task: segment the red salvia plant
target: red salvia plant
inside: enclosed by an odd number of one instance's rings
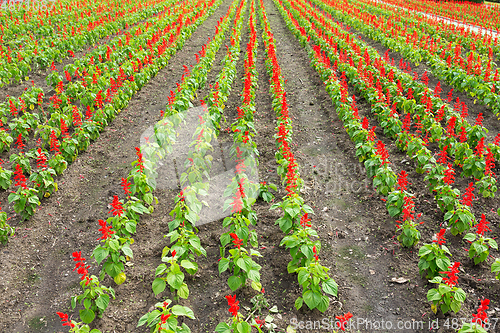
[[[316,246],[313,246],[313,254],[315,258],[316,261],[320,260],[319,259],[318,254],[317,256],[317,251]]]
[[[454,91],[453,87],[448,94],[447,98],[447,102],[450,103],[452,101],[453,95],[453,89]]]
[[[472,227],[475,228],[476,228],[476,234],[481,235],[479,236],[484,236],[484,233],[491,230],[487,225],[491,223],[489,222],[487,222],[485,216],[485,214],[482,214],[480,222],[474,226]]]
[[[311,222],[310,224],[311,219],[309,218],[308,217],[308,213],[306,213],[301,217],[300,221],[300,225],[305,229],[307,227],[311,227]]]
[[[114,216],[119,216],[120,218],[123,214],[123,207],[120,201],[119,200],[118,196],[114,195],[112,203],[111,202],[112,210],[108,213],[110,213]]]
[[[450,163],[447,168],[447,169],[444,170],[444,175],[443,182],[448,185],[450,185],[454,183],[455,177],[454,179],[455,171]]]
[[[466,102],[462,102],[461,105],[462,109],[461,113],[461,117],[465,119],[466,118],[468,117],[468,108],[466,104],[464,103]]]
[[[445,145],[442,150],[437,154],[440,157],[437,160],[438,163],[445,164],[445,166],[448,162],[448,158],[449,158],[447,154],[448,145]]]
[[[44,153],[40,147],[39,147],[37,151],[38,152],[37,163],[37,168],[39,169],[43,169],[47,168],[47,163],[46,165],[47,159],[47,155],[46,157],[45,151]]]
[[[131,183],[130,182],[129,183],[127,178],[123,178],[122,176],[121,181],[121,187],[122,187],[124,191],[127,196],[131,194],[132,192],[130,190]]]
[[[436,239],[432,241],[439,244],[437,245],[442,245],[446,243],[446,238],[444,236],[446,229],[442,228],[438,233],[436,233],[435,237]]]
[[[482,124],[484,117],[483,119],[483,114],[481,113],[479,113],[476,119],[475,125],[478,126],[482,126]]]
[[[238,315],[239,305],[238,307],[239,301],[236,301],[236,295],[233,296],[229,295],[224,297],[228,300],[228,304],[230,307],[229,312],[236,318]]]
[[[336,316],[337,321],[338,319],[337,325],[340,330],[345,331],[347,326],[348,321],[354,316],[349,312],[341,316]]]
[[[427,86],[428,86],[429,80],[428,76],[427,71],[425,71],[422,76],[421,79],[422,82]]]
[[[397,189],[401,191],[401,192],[407,190],[407,185],[409,185],[410,184],[407,178],[408,175],[405,170],[402,170],[398,176],[397,187]]]
[[[97,230],[100,231],[102,234],[102,236],[96,240],[105,240],[112,237],[111,236],[116,232],[110,229],[112,229],[112,225],[107,226],[107,222],[105,220],[99,219],[99,224],[101,227],[101,228]]]
[[[465,128],[466,127],[461,126],[460,139],[459,137],[460,142],[464,143],[465,142],[467,141],[467,132]]]
[[[369,126],[369,122],[366,116],[365,116],[362,121],[361,124],[363,129],[368,130]]]
[[[78,106],[73,105],[72,109],[73,121],[73,125],[76,127],[80,127],[82,124],[81,116],[79,111],[77,107]]]
[[[441,92],[442,92],[441,84],[440,81],[439,81],[436,86],[434,90],[434,95],[435,97],[439,97]]]
[[[403,119],[402,126],[402,130],[405,132],[409,132],[411,124],[411,116],[408,112]]]
[[[81,257],[81,251],[79,252],[73,252],[72,255],[75,258],[72,260],[76,262],[75,267],[73,271],[77,270],[77,273],[81,275],[81,278],[82,282],[85,278],[86,280],[85,285],[88,285],[91,280],[88,275],[89,274],[88,269],[89,267],[90,269],[90,265],[86,265],[85,261],[86,259]]]
[[[484,141],[484,137],[482,137],[479,141],[476,147],[475,155],[478,156],[482,156],[484,153],[484,147],[485,149]]]
[[[439,273],[444,274],[448,277],[444,277],[442,281],[450,287],[453,287],[457,284],[458,278],[456,275],[459,271],[458,268],[460,266],[460,262],[455,262],[453,265],[448,267],[451,271],[441,272]]]
[[[233,243],[236,248],[240,249],[243,241],[240,239],[238,237],[235,233],[230,233],[230,235],[233,239],[232,243]]]
[[[474,191],[474,185],[472,181],[467,188],[460,202],[464,205],[469,206],[467,207],[472,207],[472,202],[475,198]]]
[[[65,119],[61,119],[61,134],[62,138],[69,138],[70,136],[68,130],[68,128],[64,120]]]
[[[70,328],[74,328],[75,326],[75,324],[71,323],[71,322],[68,317],[68,314],[67,314],[60,312],[56,312],[56,314],[60,317],[62,324],[63,322],[62,326],[69,326]]]
[[[231,204],[232,208],[231,213],[236,213],[240,212],[243,208],[242,196],[240,191],[238,189],[233,197],[232,196],[233,201]]]
[[[144,163],[143,154],[141,152],[140,148],[136,147],[135,147],[137,158],[138,156],[137,163],[137,164],[139,168],[137,171],[138,172],[143,172],[144,168]]]
[[[437,122],[441,122],[444,117],[445,113],[445,105],[442,105],[440,109],[437,112],[436,116],[436,120]]]
[[[376,154],[379,155],[382,161],[381,166],[385,166],[384,165],[389,163],[388,159],[389,157],[389,155],[385,147],[384,143],[380,140],[377,143],[377,149]]]
[[[55,156],[56,155],[62,154],[61,153],[59,149],[60,147],[59,143],[59,140],[58,140],[54,130],[52,130],[50,136],[50,141],[51,147],[50,151],[54,152]]]
[[[455,136],[455,132],[456,117],[454,116],[450,118],[448,122],[447,129],[448,136],[453,137]]]
[[[493,176],[496,174],[492,171],[495,167],[494,159],[494,155],[492,152],[490,147],[487,147],[487,152],[485,160],[485,173],[483,173],[487,176],[489,175]]]
[[[16,144],[18,149],[22,151],[23,151],[25,147],[25,143],[24,145],[22,138],[23,140],[22,133],[19,133],[18,137],[15,143]]]
[[[481,305],[479,306],[477,314],[472,314],[472,318],[471,322],[474,323],[478,323],[481,327],[485,328],[485,324],[489,322],[488,316],[486,310],[490,309],[489,308],[488,306],[490,302],[490,300],[489,299],[485,299],[481,301]]]
[[[26,181],[26,177],[25,177],[22,169],[19,164],[17,162],[14,173],[14,178],[15,182],[14,186],[20,186],[24,189],[27,189]]]

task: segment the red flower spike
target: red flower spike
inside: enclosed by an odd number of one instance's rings
[[[26,177],[25,177],[22,169],[18,163],[17,162],[14,173],[14,178],[15,182],[14,186],[20,186],[24,189],[26,189],[28,188],[26,184]]]
[[[409,185],[410,184],[407,179],[408,174],[407,174],[405,170],[402,170],[400,174],[398,176],[398,189],[402,191],[408,190],[407,189],[407,185]]]
[[[306,213],[301,217],[300,224],[303,228],[310,227],[311,227],[311,222],[310,224],[311,219],[308,218],[308,213]]]
[[[239,305],[238,307],[239,301],[236,301],[236,295],[233,296],[229,295],[224,297],[228,300],[228,304],[230,307],[229,312],[235,317],[239,316],[238,315]]]
[[[349,312],[341,316],[336,316],[336,318],[338,321],[336,324],[336,325],[340,330],[345,331],[347,322],[354,316]]]
[[[128,195],[132,193],[130,190],[131,183],[130,182],[129,183],[127,178],[123,178],[122,176],[121,181],[121,185],[125,193],[125,195]]]
[[[69,326],[70,328],[74,328],[75,326],[75,324],[71,323],[72,322],[68,319],[68,315],[60,312],[56,312],[56,314],[60,317],[62,324],[63,322],[62,326]]]
[[[484,214],[482,214],[480,222],[474,226],[473,227],[473,228],[477,228],[476,233],[477,234],[483,236],[484,236],[484,233],[491,230],[487,225],[491,223],[489,222],[487,222]]]
[[[442,279],[443,283],[444,283],[451,287],[455,286],[457,284],[458,278],[456,275],[459,271],[458,268],[460,266],[460,262],[455,262],[453,265],[448,267],[450,270],[451,271],[444,272],[440,272],[441,274],[445,274],[448,276]]]
[[[99,225],[103,228],[98,229],[102,234],[102,236],[96,240],[105,240],[112,237],[110,236],[116,232],[114,231],[112,231],[112,226],[107,226],[106,221],[102,220],[99,220]]]
[[[242,240],[238,238],[238,236],[234,233],[230,233],[230,235],[233,239],[233,241],[232,241],[236,248],[237,247],[239,250],[242,244]]]
[[[442,229],[434,236],[436,236],[436,240],[433,240],[433,242],[437,242],[439,244],[437,245],[442,245],[446,243],[446,238],[444,236],[446,229]]]
[[[466,189],[466,191],[460,201],[462,204],[467,206],[472,207],[472,202],[475,198],[475,195],[473,194],[474,188],[474,184],[472,181]]]
[[[112,213],[113,216],[117,216],[121,217],[123,214],[123,207],[120,201],[119,200],[118,196],[115,195],[113,198],[113,202],[111,203],[112,209],[109,213]]]

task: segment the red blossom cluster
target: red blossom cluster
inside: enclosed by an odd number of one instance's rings
[[[90,268],[90,264],[86,266],[85,260],[87,260],[81,256],[81,251],[76,253],[76,251],[72,253],[73,259],[76,262],[75,267],[73,271],[77,270],[77,273],[81,275],[81,281],[85,280],[85,285],[88,285],[92,279],[87,275],[89,274],[88,269]]]
[[[489,308],[488,306],[490,302],[490,300],[489,299],[485,299],[481,301],[481,305],[479,306],[477,314],[472,314],[473,318],[471,322],[474,323],[479,323],[483,328],[487,322],[488,324],[488,316],[486,312]]]
[[[137,163],[137,164],[139,168],[137,171],[138,172],[143,172],[144,168],[144,163],[143,154],[141,152],[140,148],[136,147],[135,147],[137,158],[138,156]]]
[[[44,153],[40,147],[39,147],[37,151],[38,155],[37,160],[37,168],[42,169],[48,168],[47,167],[47,160],[48,160],[46,155],[45,152]]]
[[[475,198],[475,196],[473,192],[474,190],[474,183],[473,185],[472,181],[466,189],[466,191],[463,196],[460,202],[464,205],[471,207],[472,207],[472,202]]]
[[[229,312],[234,316],[232,317],[237,317],[238,315],[239,305],[238,307],[239,301],[236,301],[236,295],[233,296],[229,295],[224,297],[228,300],[228,304],[230,307]]]
[[[22,169],[19,164],[17,162],[14,173],[14,178],[15,182],[14,186],[20,186],[24,189],[27,189],[26,181],[26,177],[25,177]]]
[[[234,246],[238,248],[239,249],[240,249],[243,241],[240,239],[238,237],[235,233],[230,233],[230,235],[233,239],[232,244],[233,242]]]
[[[484,236],[484,233],[491,230],[487,225],[491,223],[489,222],[487,222],[485,216],[485,214],[482,214],[480,222],[474,226],[473,227],[473,228],[477,228],[476,233],[477,234],[481,236]]]
[[[398,184],[397,189],[401,191],[403,191],[407,190],[407,185],[409,185],[410,184],[407,178],[408,175],[405,170],[402,170],[398,176],[398,180],[397,182]]]
[[[105,220],[99,219],[99,224],[101,227],[101,228],[97,230],[100,231],[102,234],[102,236],[96,240],[105,240],[112,237],[111,236],[116,232],[111,230],[112,228],[112,226],[111,225],[107,226],[107,222]]]
[[[457,284],[458,278],[456,275],[459,271],[458,268],[460,266],[460,262],[455,262],[453,265],[448,267],[450,271],[443,272],[443,271],[439,273],[447,275],[447,277],[444,277],[442,281],[450,287],[453,287]]]
[[[444,236],[446,229],[443,228],[435,235],[436,239],[432,241],[439,244],[437,245],[442,245],[446,243],[446,238]]]
[[[108,213],[112,213],[113,216],[117,216],[121,217],[123,214],[123,208],[122,204],[119,200],[118,196],[114,195],[112,203],[111,202],[112,210]]]

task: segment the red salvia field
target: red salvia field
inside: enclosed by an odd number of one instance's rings
[[[380,0],[233,0],[23,1],[2,1],[0,17],[0,332],[60,333],[193,332],[500,332],[500,255],[498,247],[500,205],[497,180],[500,169],[500,6],[493,3]]]

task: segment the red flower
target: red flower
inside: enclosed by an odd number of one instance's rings
[[[60,147],[59,142],[56,135],[54,130],[52,130],[50,136],[50,141],[51,147],[50,151],[51,151],[55,152],[55,156],[56,155],[62,154],[61,153],[59,149]]]
[[[303,228],[310,227],[311,227],[311,222],[310,224],[311,219],[308,218],[308,213],[306,213],[301,217],[300,224]]]
[[[475,125],[478,126],[482,126],[483,118],[483,114],[481,113],[479,113],[476,119]]]
[[[234,240],[232,241],[235,246],[236,246],[239,250],[242,244],[242,240],[238,238],[238,236],[234,233],[230,233],[230,235]]]
[[[87,279],[86,284],[87,285],[88,284],[90,280],[88,277],[88,268],[90,268],[90,266],[85,266],[85,261],[86,259],[81,257],[81,251],[76,253],[76,251],[71,254],[74,258],[73,260],[76,262],[75,267],[73,271],[77,270],[77,273],[81,275],[81,280]]]
[[[484,233],[491,230],[487,225],[491,223],[489,222],[487,222],[484,214],[482,214],[480,222],[474,226],[473,227],[473,228],[477,228],[476,233],[479,235],[484,236]]]
[[[96,240],[105,240],[112,237],[110,236],[115,233],[115,231],[111,231],[112,227],[110,224],[108,227],[106,221],[100,219],[99,221],[99,225],[103,228],[98,229],[102,234],[102,236]]]
[[[459,271],[458,268],[460,266],[460,262],[455,262],[453,265],[448,267],[450,270],[451,271],[444,272],[440,272],[441,274],[445,274],[448,276],[442,279],[442,281],[446,284],[451,287],[455,286],[457,284],[458,278],[456,275],[458,272]]]
[[[437,154],[440,157],[437,160],[438,163],[441,163],[446,165],[448,162],[448,157],[447,153],[448,145],[445,145],[442,150]]]
[[[256,324],[260,326],[257,327],[261,328],[262,328],[263,324],[265,324],[265,320],[263,320],[259,319],[259,317],[258,315],[255,319]],[[258,326],[254,326],[256,327]]]
[[[137,163],[139,168],[140,169],[136,171],[139,172],[143,172],[144,168],[143,162],[144,163],[143,155],[140,150],[140,148],[136,147],[135,146],[136,152],[137,157],[138,155]]]
[[[238,315],[239,305],[238,307],[239,301],[236,301],[236,295],[233,296],[229,295],[224,297],[228,300],[228,304],[230,307],[229,312],[235,317],[239,316]]]
[[[173,258],[174,258],[176,254],[176,250],[173,250],[171,253]]]
[[[475,200],[475,196],[473,193],[474,189],[473,185],[474,185],[472,182],[468,184],[470,185],[466,188],[466,191],[463,196],[460,202],[464,205],[471,207],[472,207],[472,202],[474,198]]]
[[[168,319],[171,315],[172,314],[166,314],[168,315],[162,314],[161,315],[161,323],[162,325],[166,323]]]
[[[56,314],[60,317],[61,321],[64,324],[61,326],[69,326],[70,328],[74,328],[75,326],[75,324],[71,323],[72,322],[68,319],[68,315],[60,312],[56,312]]]
[[[489,307],[488,306],[491,300],[487,299],[483,299],[485,300],[481,301],[481,305],[479,306],[477,314],[473,314],[472,317],[473,315],[472,323],[479,323],[482,327],[489,321],[487,315],[486,311]]]
[[[47,168],[46,161],[47,163],[47,157],[45,153],[46,152],[43,152],[41,148],[38,148],[37,153],[38,151],[37,164],[37,168],[42,169]]]
[[[17,163],[15,168],[14,175],[14,180],[16,181],[14,185],[16,186],[20,186],[24,189],[27,189],[26,181],[26,177],[25,177],[22,169],[18,163]]]
[[[389,163],[389,160],[388,162],[389,155],[387,151],[383,142],[379,140],[377,143],[377,150],[376,154],[379,155],[382,161],[381,166],[382,166]]]
[[[437,242],[440,246],[441,245],[446,243],[446,238],[444,236],[446,229],[442,229],[438,232],[440,233],[436,233],[436,240],[433,240],[433,242]]]
[[[354,316],[349,312],[348,313],[343,315],[344,316],[336,316],[336,319],[339,321],[336,323],[340,330],[345,331],[346,327],[346,323]]]
[[[398,178],[398,189],[402,191],[407,190],[407,185],[410,184],[407,179],[408,173],[407,175],[406,171],[402,170]]]
[[[118,196],[115,195],[113,199],[113,202],[111,203],[112,209],[109,213],[112,213],[113,216],[117,216],[121,217],[123,214],[123,208],[122,204],[119,200]]]
[[[123,176],[121,180],[122,180],[121,185],[126,195],[131,194],[130,187],[131,183],[129,183],[127,178],[123,178]]]
[[[20,132],[17,139],[17,140],[15,144],[17,145],[18,149],[22,151],[25,147],[25,143],[24,145],[22,138],[22,134]]]
[[[455,172],[451,164],[448,164],[448,168],[444,170],[445,176],[443,179],[444,183],[448,185],[450,185],[454,183],[454,178]]]
[[[476,147],[475,155],[478,156],[482,156],[484,152],[485,145],[484,144],[484,137],[482,137],[479,141]]]

